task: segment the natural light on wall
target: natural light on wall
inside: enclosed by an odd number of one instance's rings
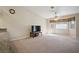
[[[62,23],[58,24],[56,24],[56,29],[67,29],[67,26],[69,25]]]

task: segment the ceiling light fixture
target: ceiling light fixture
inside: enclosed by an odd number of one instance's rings
[[[56,13],[55,8],[56,7],[52,6],[51,7],[52,12],[54,12],[54,19],[53,20],[57,21],[58,20],[57,11]]]

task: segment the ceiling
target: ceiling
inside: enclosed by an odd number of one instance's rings
[[[54,12],[52,12],[52,8],[51,10],[50,6],[28,6],[27,9],[41,16],[42,17],[46,18],[50,18],[55,16]],[[55,6],[54,9],[55,12],[56,10],[57,14],[55,15],[59,16],[62,16],[70,14],[79,13],[79,7],[77,6]]]

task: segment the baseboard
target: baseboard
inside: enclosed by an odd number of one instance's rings
[[[30,37],[25,35],[23,36],[19,36],[11,39],[11,41],[18,40],[24,39],[28,39]]]

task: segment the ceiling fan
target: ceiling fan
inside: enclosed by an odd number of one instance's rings
[[[54,12],[54,16],[53,20],[57,21],[58,20],[57,11],[56,13],[55,8],[56,7],[52,6],[50,7],[52,12]]]

